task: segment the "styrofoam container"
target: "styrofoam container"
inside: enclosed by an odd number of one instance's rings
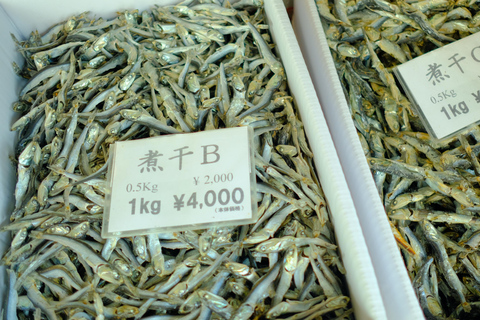
[[[347,184],[314,89],[284,5],[282,1],[274,0],[265,0],[265,8],[277,52],[283,61],[288,80],[289,87],[299,109],[315,160],[317,172],[329,206],[344,265],[356,319],[386,319],[386,314],[375,274]],[[0,118],[0,145],[2,157],[0,161],[0,172],[1,180],[0,187],[1,223],[5,224],[13,207],[13,196],[15,183],[14,168],[8,159],[8,155],[13,153],[13,142],[15,135],[9,131],[12,122],[18,117],[11,109],[12,103],[17,100],[17,94],[25,83],[14,74],[11,65],[12,60],[21,63],[20,56],[16,52],[9,33],[13,33],[20,39],[25,39],[32,30],[38,29],[41,34],[53,24],[85,11],[89,11],[98,17],[113,18],[118,10],[133,9],[145,10],[154,5],[165,5],[179,2],[174,0],[158,1],[144,0],[130,1],[106,0],[108,1],[85,0],[66,3],[62,0],[47,0],[36,2],[25,0],[0,0],[0,40],[3,45],[0,51],[0,74],[2,74],[2,85],[0,89],[1,106],[4,116]],[[6,290],[5,272],[3,268],[0,283],[1,293],[5,298]],[[1,235],[1,245],[0,252],[4,252],[9,244],[6,233]]]
[[[293,24],[296,35],[311,76],[340,160],[347,181],[374,266],[387,314],[388,319],[424,319],[420,306],[416,297],[402,257],[392,233],[384,207],[379,196],[370,170],[363,152],[334,63],[325,36],[316,5],[314,0],[294,0]]]

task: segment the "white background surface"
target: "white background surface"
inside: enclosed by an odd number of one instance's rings
[[[206,228],[231,220],[230,225],[236,225],[235,220],[245,220],[240,224],[245,224],[248,218],[250,223],[255,223],[252,218],[250,183],[256,176],[251,169],[248,127],[233,128],[172,135],[164,135],[157,137],[116,143],[110,184],[112,188],[108,224],[108,233],[121,232],[126,234],[136,231],[148,232],[175,231],[185,231],[185,225],[195,224],[195,229]],[[162,156],[157,157],[159,169],[140,172],[139,161],[149,150],[158,151]],[[242,210],[223,212],[215,209],[238,205],[233,202],[233,190],[238,188],[243,190]],[[141,199],[150,202],[143,207],[148,209],[154,201],[160,201],[160,210],[159,214],[141,213]],[[180,169],[177,149],[185,147],[183,154],[191,153],[182,157],[182,168]],[[183,208],[174,208],[175,196],[184,202]],[[189,206],[189,200],[195,192],[197,204]],[[208,144],[206,161],[213,163],[204,164],[204,147]],[[135,214],[132,215],[131,199],[135,199]],[[228,203],[224,206],[220,205],[220,197]],[[146,182],[149,189],[141,189]],[[211,206],[206,204],[214,202],[214,196],[216,205]],[[238,200],[239,195],[238,190],[235,195]],[[157,191],[151,192],[154,185]],[[214,191],[206,196],[208,190]],[[231,181],[226,180],[231,174]],[[212,145],[217,146],[216,152]],[[211,225],[198,226],[207,223]],[[128,184],[132,186],[129,191]],[[135,187],[140,183],[140,188]],[[213,162],[218,157],[218,161]]]
[[[397,67],[407,88],[404,86],[405,91],[410,93],[417,105],[421,110],[421,115],[428,124],[429,132],[439,139],[449,136],[462,129],[480,120],[480,105],[474,94],[480,93],[480,61],[480,49],[478,45],[480,38],[480,33],[476,33],[469,36],[429,52],[402,64]],[[439,78],[431,77],[429,73],[429,66],[438,71]],[[462,101],[464,103],[463,108],[459,106]]]

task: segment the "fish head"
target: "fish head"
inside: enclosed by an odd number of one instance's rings
[[[108,265],[104,264],[103,264],[98,267],[97,272],[100,278],[110,283],[119,285],[122,284],[122,279],[117,271],[113,269]]]

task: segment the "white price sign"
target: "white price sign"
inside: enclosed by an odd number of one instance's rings
[[[449,137],[473,123],[480,122],[480,32],[472,35],[413,59],[396,67],[395,73],[410,99],[416,106],[429,133],[438,139]]]
[[[252,129],[248,126],[191,133],[168,135],[138,140],[118,142],[112,146],[112,163],[109,169],[108,178],[111,192],[107,196],[102,237],[141,235],[154,232],[205,228],[211,226],[248,224],[255,221],[257,206],[253,196],[256,192],[252,150],[251,146],[253,134]]]

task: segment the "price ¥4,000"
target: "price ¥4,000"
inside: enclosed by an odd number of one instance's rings
[[[245,198],[243,189],[238,187],[231,190],[225,188],[218,190],[220,191],[210,190],[206,191],[203,197],[203,203],[197,201],[197,192],[193,192],[186,201],[185,194],[177,195],[173,195],[174,200],[173,204],[173,208],[181,212],[182,208],[190,207],[194,209],[198,208],[202,209],[204,204],[208,207],[212,207],[216,205],[221,206],[237,206],[242,204]],[[140,214],[151,214],[155,215],[160,213],[161,209],[161,200],[147,200],[143,197],[139,199],[135,198],[128,202],[131,206],[131,214],[134,215],[138,212]],[[236,211],[231,209],[230,211]]]
[[[205,193],[204,198],[204,204],[209,207],[217,205],[227,206],[233,204],[238,205],[242,203],[244,199],[244,193],[243,189],[237,187],[231,191],[225,188],[221,189],[217,192],[214,190],[209,190]],[[197,192],[193,192],[188,199],[186,203],[187,206],[191,206],[194,210],[198,206],[201,210],[203,207],[203,203],[199,203],[197,200]],[[185,194],[181,194],[180,196],[174,195],[175,201],[173,207],[179,212],[185,205]]]

